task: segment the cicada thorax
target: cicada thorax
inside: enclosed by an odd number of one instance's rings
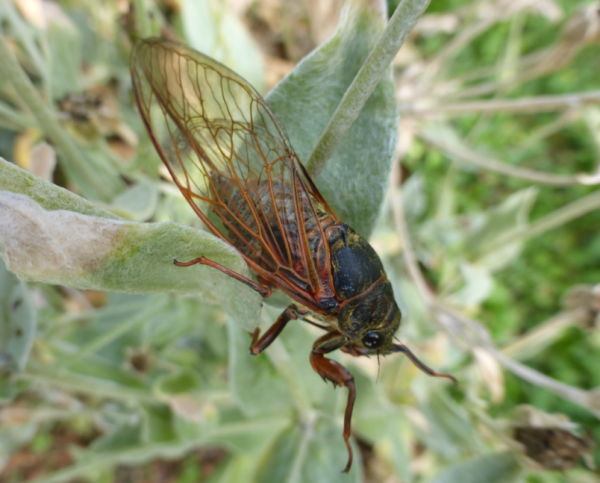
[[[336,296],[340,303],[337,319],[338,328],[351,340],[362,339],[367,332],[377,330],[391,343],[391,338],[399,326],[401,315],[394,298],[393,290],[384,270],[381,260],[370,244],[360,235],[342,222],[329,228],[327,239],[330,248],[331,270]]]
[[[328,211],[300,184],[295,187],[291,183],[276,181],[271,179],[243,181],[224,177],[218,174],[211,174],[214,198],[221,200],[220,204],[212,204],[210,210],[217,215],[223,224],[228,239],[243,255],[271,273],[285,272],[285,276],[306,292],[311,292],[311,281],[308,257],[316,269],[330,272],[325,231],[337,222]]]
[[[360,235],[347,225],[341,223],[329,229],[327,239],[330,249],[333,282],[336,290],[336,295],[342,300],[348,299],[359,296],[380,279],[386,275],[381,260],[370,244]]]

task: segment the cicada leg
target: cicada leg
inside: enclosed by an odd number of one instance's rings
[[[294,304],[290,304],[278,318],[276,322],[260,337],[260,329],[256,328],[252,335],[252,342],[250,348],[250,354],[254,355],[258,355],[264,351],[280,334],[290,320],[295,320],[307,314],[309,312],[299,308]]]
[[[263,297],[265,298],[270,296],[272,291],[269,285],[261,285],[226,267],[205,257],[200,257],[188,262],[179,262],[174,259],[174,265],[181,267],[187,267],[199,264],[210,266],[243,283],[259,293]]]
[[[344,427],[343,436],[347,447],[348,455],[348,463],[342,472],[348,472],[351,467],[353,459],[353,453],[350,442],[351,430],[351,420],[356,394],[356,390],[353,376],[344,366],[333,360],[324,357],[324,355],[346,345],[347,339],[337,331],[331,331],[315,341],[310,357],[310,361],[313,368],[324,380],[329,380],[336,386],[345,386],[349,390],[344,419]]]

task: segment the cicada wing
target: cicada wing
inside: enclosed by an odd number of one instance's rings
[[[315,253],[314,247],[321,246],[327,251],[322,221],[328,218],[337,219],[297,160],[283,128],[259,94],[242,78],[221,64],[179,43],[157,39],[147,39],[136,44],[132,53],[131,68],[135,95],[143,120],[157,150],[171,173],[176,184],[197,213],[213,231],[239,249],[253,268],[268,279],[270,274],[287,273],[308,291],[323,291],[318,287],[324,283],[331,286],[328,257]],[[206,215],[205,210],[213,212],[221,223],[213,223]]]

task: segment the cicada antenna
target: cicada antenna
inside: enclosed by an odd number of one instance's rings
[[[410,349],[403,344],[399,343],[400,344],[393,344],[391,350],[390,348],[390,353],[399,352],[403,353],[409,358],[412,363],[422,371],[427,374],[434,377],[443,377],[452,380],[456,384],[458,383],[456,379],[452,376],[448,374],[440,373],[436,372],[430,368],[422,362],[414,355]]]

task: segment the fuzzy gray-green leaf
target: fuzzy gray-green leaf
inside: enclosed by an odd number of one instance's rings
[[[276,369],[265,354],[258,356],[249,355],[250,337],[230,322],[228,326],[229,338],[229,363],[230,385],[234,394],[238,400],[241,407],[247,415],[256,417],[258,415],[280,413],[282,409],[287,413],[292,403],[290,392]]]
[[[82,56],[81,53],[81,36],[78,31],[68,17],[62,11],[58,11],[54,19],[48,27],[46,35],[46,41],[48,45],[50,74],[48,78],[51,84],[51,94],[53,99],[60,99],[71,93],[78,92],[81,90],[80,81],[80,73]]]
[[[476,457],[447,468],[437,475],[430,483],[479,483],[483,482],[490,483],[516,483],[519,479],[521,472],[520,466],[514,454],[507,452],[503,453],[494,453]]]
[[[0,158],[0,190],[5,190],[10,192],[24,194],[39,204],[46,210],[68,210],[86,215],[97,216],[110,219],[120,219],[118,216],[100,208],[92,202],[78,196],[72,192],[48,182],[19,167],[12,163]]]
[[[371,1],[356,0],[348,2],[343,12],[339,26],[332,38],[303,60],[267,97],[268,103],[286,128],[293,147],[302,161],[306,162],[346,91],[379,38],[385,26],[384,18]],[[369,236],[373,228],[386,190],[397,137],[398,117],[394,86],[391,73],[382,79],[317,181],[317,185],[338,216],[363,236]]]
[[[34,341],[36,328],[36,312],[34,308],[26,285],[13,274],[7,270],[4,263],[0,259],[0,375],[3,369],[10,371],[23,369]]]
[[[257,323],[261,299],[256,292],[215,269],[202,265],[186,268],[174,266],[173,259],[187,261],[203,255],[246,276],[250,276],[249,270],[236,250],[209,233],[173,223],[137,223],[83,215],[67,210],[47,211],[26,196],[5,191],[0,194],[0,242],[3,246],[2,255],[9,269],[25,280],[67,285],[76,288],[132,293],[176,292],[198,294],[206,301],[220,303],[235,320],[250,331]]]

